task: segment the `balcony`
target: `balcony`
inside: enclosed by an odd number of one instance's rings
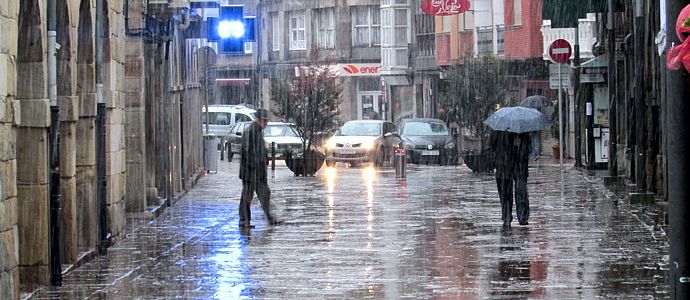
[[[588,13],[586,19],[579,19],[579,35],[580,55],[581,61],[593,58],[592,47],[597,40],[596,27],[596,18],[594,13]],[[549,46],[555,39],[565,39],[572,45],[574,45],[575,37],[575,28],[551,28],[551,20],[544,20],[541,30],[543,37],[543,60],[549,60],[548,51]]]

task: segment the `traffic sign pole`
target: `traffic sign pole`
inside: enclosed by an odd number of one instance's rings
[[[563,115],[562,108],[563,104],[562,95],[562,83],[561,79],[562,73],[562,65],[567,62],[572,54],[572,48],[569,42],[564,39],[557,39],[550,44],[548,51],[549,55],[552,61],[558,64],[558,78],[559,82],[558,86],[559,110],[559,161],[561,170],[563,170]]]
[[[559,101],[558,109],[559,111],[559,155],[560,169],[563,170],[563,127],[562,98],[562,87],[559,81],[558,95]],[[559,79],[561,78],[562,72],[561,73],[563,63],[559,63],[558,66],[559,75]]]

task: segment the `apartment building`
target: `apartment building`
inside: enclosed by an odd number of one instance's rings
[[[258,9],[260,15],[259,46],[259,75],[261,79],[260,98],[264,108],[270,109],[270,90],[272,81],[295,78],[297,69],[308,61],[311,50],[316,48],[320,49],[321,58],[329,63],[340,78],[343,89],[340,119],[344,121],[356,119],[366,119],[370,110],[374,110],[381,114],[385,109],[382,97],[381,82],[381,16],[379,0],[365,0],[351,1],[344,5],[339,1],[294,1],[271,0],[263,1]]]

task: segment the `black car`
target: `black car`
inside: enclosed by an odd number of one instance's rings
[[[456,161],[456,147],[453,136],[450,133],[445,123],[441,119],[425,118],[413,118],[409,119],[402,119],[398,127],[401,140],[400,148],[406,150],[408,162],[417,163],[438,163],[442,165],[453,163]]]

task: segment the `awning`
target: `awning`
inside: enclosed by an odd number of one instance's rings
[[[551,20],[551,28],[573,28],[577,26],[578,18],[585,18],[587,13],[596,13],[607,12],[608,9],[607,0],[543,0],[542,13],[542,20]],[[614,5],[617,12],[621,9],[618,0],[612,0],[616,2]]]
[[[389,86],[405,86],[410,85],[410,83],[407,77],[408,76],[400,75],[383,75],[381,77],[385,84]]]
[[[585,62],[580,65],[580,68],[607,68],[608,66],[608,56],[606,55],[602,55],[594,58]]]

